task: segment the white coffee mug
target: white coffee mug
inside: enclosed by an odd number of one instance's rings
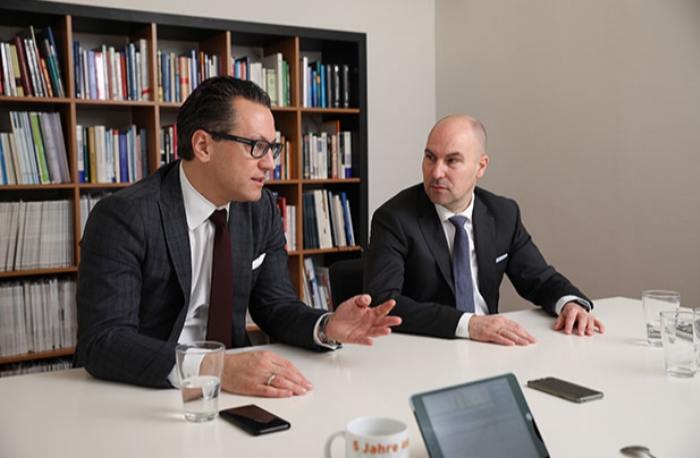
[[[364,458],[368,457],[379,458],[409,458],[409,445],[408,430],[406,424],[395,419],[378,417],[360,417],[349,422],[344,431],[335,432],[328,438],[325,448],[325,458],[331,458],[331,445],[336,437],[344,436],[346,443],[346,458]]]

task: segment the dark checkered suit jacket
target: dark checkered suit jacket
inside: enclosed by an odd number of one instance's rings
[[[185,212],[178,174],[179,161],[164,167],[149,177],[100,201],[90,214],[81,243],[81,257],[77,297],[78,317],[78,340],[75,356],[76,365],[83,366],[95,377],[155,387],[169,387],[166,378],[175,363],[174,350],[186,316],[192,283],[190,251]],[[321,312],[308,307],[298,300],[289,275],[282,223],[272,194],[265,189],[258,202],[230,203],[229,225],[232,245],[234,297],[233,318],[233,341],[235,348],[245,344],[245,313],[248,306],[255,321],[268,335],[279,341],[310,348],[319,348],[313,342],[313,327]],[[264,254],[264,262],[255,270],[252,262]]]
[[[370,246],[365,259],[364,280],[365,289],[372,297],[375,304],[394,298],[397,304],[391,313],[402,317],[402,323],[394,331],[448,338],[453,338],[462,312],[456,309],[451,259],[443,227],[433,204],[425,192],[422,183],[402,191],[379,208],[373,215]],[[556,303],[562,296],[571,295],[588,300],[571,282],[546,262],[522,223],[518,206],[513,200],[501,197],[477,187],[474,193],[473,225],[475,250],[477,255],[479,290],[487,305],[490,314],[498,313],[499,288],[504,276],[508,276],[518,293],[524,298],[552,313]]]

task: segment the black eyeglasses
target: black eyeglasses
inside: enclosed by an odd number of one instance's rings
[[[274,159],[277,159],[282,151],[284,144],[275,142],[271,143],[263,140],[255,140],[237,136],[221,132],[211,132],[205,129],[202,129],[213,137],[224,139],[250,145],[251,147],[250,153],[252,157],[258,159],[264,157],[270,150]]]

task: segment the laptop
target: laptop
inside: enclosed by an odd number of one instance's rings
[[[516,377],[512,373],[413,395],[410,400],[413,411],[428,451],[431,458],[548,458],[549,454],[539,432]]]

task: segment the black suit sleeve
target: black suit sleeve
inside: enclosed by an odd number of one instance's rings
[[[511,210],[507,212],[493,211],[498,217],[498,221],[509,221],[508,225],[500,224],[496,244],[502,243],[498,238],[507,237],[503,242],[510,244],[505,273],[520,296],[534,304],[540,306],[551,315],[556,315],[555,310],[556,301],[567,295],[576,296],[590,302],[590,300],[564,276],[558,272],[553,266],[548,264],[521,221],[519,206],[513,200],[506,200]],[[508,205],[499,205],[499,209],[507,209]],[[505,212],[509,216],[502,216]]]
[[[446,338],[455,338],[458,321],[463,314],[455,308],[452,291],[439,272],[427,245],[423,241],[417,224],[406,224],[407,218],[400,210],[383,207],[374,212],[371,228],[371,241],[365,261],[364,280],[365,290],[372,296],[374,306],[390,299],[395,299],[397,304],[391,313],[402,317],[402,324],[394,329],[400,332]]]
[[[147,250],[156,251],[150,244],[146,234],[148,228],[137,207],[115,195],[100,202],[91,213],[81,245],[81,257],[77,295],[78,323],[78,340],[75,357],[76,366],[84,366],[94,377],[153,387],[168,387],[167,376],[175,364],[175,340],[169,340],[173,325],[183,303],[183,298],[177,285],[168,285],[175,279],[168,275],[169,270],[151,268],[150,272],[161,271],[166,275],[158,280],[162,286],[156,291],[157,299],[144,292],[143,264]],[[168,264],[164,254],[160,262]]]

